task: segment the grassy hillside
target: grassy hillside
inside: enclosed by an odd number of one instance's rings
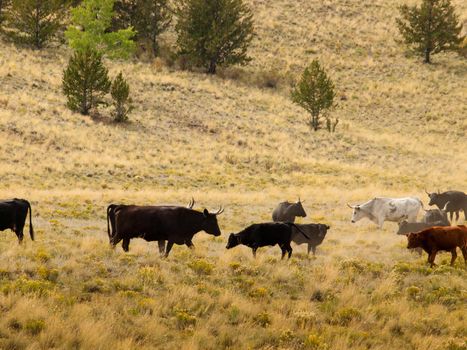
[[[466,189],[467,177],[467,61],[452,53],[433,56],[434,64],[424,65],[395,41],[397,34],[394,22],[399,2],[251,0],[258,35],[253,44],[251,66],[223,70],[217,78],[173,69],[160,60],[152,62],[106,62],[113,76],[122,70],[129,79],[136,108],[127,126],[109,123],[106,110],[93,119],[67,111],[61,91],[61,75],[71,53],[64,47],[31,52],[0,41],[0,198],[23,197],[31,200],[37,241],[19,247],[12,232],[0,231],[0,349],[92,348],[285,349],[466,349],[467,273],[460,257],[453,268],[447,266],[450,255],[439,254],[437,269],[428,268],[423,257],[407,252],[405,239],[395,235],[396,225],[388,222],[380,232],[369,221],[352,225],[346,202],[358,203],[378,195],[398,196],[415,195],[428,202],[423,190]],[[202,232],[194,238],[195,253],[177,245],[168,260],[159,259],[156,244],[133,240],[128,254],[108,248],[104,209],[109,202],[186,204],[193,195],[199,208],[226,207],[219,221],[223,235],[215,239]],[[254,222],[267,221],[274,206],[284,199],[294,200],[300,194],[309,216],[300,222],[324,222],[332,226],[315,259],[304,255],[305,247],[295,247],[291,261],[280,261],[279,248],[261,249],[255,261],[246,247],[225,251],[226,236]],[[313,58],[320,58],[338,87],[339,108],[334,112],[341,120],[336,134],[312,133],[306,124],[306,114],[290,102],[290,84]],[[454,0],[462,21],[467,21],[467,3]],[[167,34],[167,46],[174,39]]]

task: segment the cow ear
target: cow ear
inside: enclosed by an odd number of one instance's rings
[[[206,217],[210,216],[209,215],[209,211],[205,208],[203,211],[203,215]]]

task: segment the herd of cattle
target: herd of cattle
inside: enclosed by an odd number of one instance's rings
[[[448,191],[442,193],[438,192],[428,193],[430,206],[436,205],[438,209],[424,209],[421,200],[415,197],[399,198],[388,198],[378,197],[359,205],[348,205],[353,211],[351,222],[354,223],[363,218],[367,218],[382,228],[385,221],[397,222],[399,226],[397,234],[407,235],[409,249],[420,248],[428,252],[428,261],[433,267],[435,257],[438,251],[448,251],[452,253],[451,266],[457,257],[456,250],[459,246],[467,265],[467,227],[463,225],[451,226],[448,213],[452,222],[454,214],[459,221],[459,213],[464,211],[464,216],[467,221],[467,195],[460,191]],[[206,209],[199,211],[192,209],[195,203],[193,198],[187,207],[177,206],[148,206],[112,204],[107,207],[107,228],[110,244],[115,247],[121,240],[123,251],[128,252],[131,238],[142,238],[147,241],[157,241],[161,255],[168,256],[174,244],[194,247],[192,240],[195,234],[202,231],[214,236],[221,236],[221,231],[216,217],[223,212],[222,208],[212,213]],[[316,247],[322,243],[330,227],[324,224],[295,224],[295,217],[307,217],[300,198],[296,203],[282,202],[272,212],[273,222],[254,224],[237,233],[230,234],[226,248],[230,249],[238,245],[244,245],[251,248],[254,256],[259,247],[278,245],[282,252],[282,259],[287,254],[290,259],[292,252],[291,242],[308,245],[308,252],[315,254]],[[31,205],[27,200],[16,199],[0,201],[0,231],[10,229],[15,232],[20,244],[23,239],[23,232],[28,212],[30,236],[34,240]],[[426,211],[422,221],[416,222],[420,209]]]

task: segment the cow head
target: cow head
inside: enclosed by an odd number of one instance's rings
[[[206,209],[204,209],[203,214],[204,218],[203,219],[203,225],[202,229],[207,233],[216,236],[220,236],[221,234],[220,228],[219,228],[217,220],[217,215],[219,215],[224,211],[221,207],[216,213],[211,213]]]
[[[361,209],[360,205],[351,206],[350,204],[347,204],[349,208],[353,209],[353,212],[351,220],[352,223],[355,223],[361,219],[365,217],[366,217],[366,213]]]
[[[415,233],[409,233],[407,237],[408,239],[408,243],[407,248],[410,249],[416,248],[421,246],[420,234],[417,232]]]
[[[239,245],[240,243],[238,236],[233,233],[232,232],[229,236],[228,242],[226,248],[226,249],[230,249],[235,247]]]
[[[451,224],[450,223],[447,216],[447,212],[446,210],[448,206],[449,202],[447,202],[444,209],[433,209],[425,210],[425,214],[422,222],[429,223],[441,222],[445,225],[449,226]]]
[[[326,236],[327,232],[330,228],[330,226],[323,224],[319,224],[319,234],[318,234],[320,238],[324,238]]]
[[[302,205],[303,202],[299,199],[301,198],[299,197],[297,202],[290,205],[289,210],[290,213],[297,217],[306,217],[307,214],[306,213]]]
[[[447,200],[446,200],[444,195],[438,190],[437,194],[436,192],[430,193],[425,190],[426,193],[430,199],[429,203],[427,203],[431,206],[435,205],[440,209],[442,209],[446,203]]]
[[[408,222],[406,219],[399,222],[398,223],[399,228],[397,232],[397,234],[402,235],[407,235],[407,233],[402,233],[405,232],[406,232],[406,228],[408,224]]]

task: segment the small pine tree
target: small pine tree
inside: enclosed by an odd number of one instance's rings
[[[454,8],[451,4],[450,0],[423,0],[421,7],[404,5],[399,8],[401,17],[396,20],[400,32],[403,37],[406,44],[413,47],[414,51],[424,56],[424,63],[430,63],[430,55],[445,51],[457,51],[463,39],[461,35],[462,25],[460,24]]]
[[[7,33],[14,41],[31,45],[40,50],[57,32],[61,25],[61,21],[64,15],[66,7],[64,0],[12,0],[8,13],[8,24],[10,29]]]
[[[141,45],[145,46],[149,44],[151,50],[156,57],[159,52],[159,43],[158,39],[161,33],[167,30],[171,22],[172,14],[169,8],[169,0],[117,0],[115,3],[115,14],[113,27],[120,29],[126,28],[132,26],[136,32],[136,39]]]
[[[327,75],[325,71],[320,65],[318,60],[314,60],[304,71],[300,80],[292,92],[292,101],[300,106],[310,113],[311,116],[310,123],[311,128],[316,131],[322,128],[321,115],[325,112],[331,109],[334,105],[334,100],[335,96],[334,85],[332,81]],[[330,117],[326,115],[326,127],[329,132],[334,132],[339,119],[332,121]]]
[[[178,35],[177,43],[179,48],[179,55],[188,58],[194,65],[204,67],[209,74],[215,74],[218,65],[244,64],[251,60],[247,55],[247,49],[254,36],[253,23],[253,15],[249,7],[241,0],[181,0],[176,12],[178,17],[176,28]]]
[[[81,4],[71,10],[71,19],[72,25],[68,26],[64,36],[68,39],[69,46],[76,50],[84,50],[91,48],[111,58],[127,58],[135,51],[135,44],[132,39],[135,35],[135,31],[131,28],[122,29],[117,31],[109,31],[114,13],[113,9],[114,5],[114,0],[84,0]]]
[[[77,51],[70,59],[67,67],[64,72],[62,83],[63,92],[67,98],[67,104],[70,109],[84,115],[88,115],[90,110],[102,102],[102,97],[109,92],[111,84],[108,75],[108,71],[103,63],[101,54],[89,48],[82,51]]]
[[[113,99],[114,103],[115,110],[114,114],[114,118],[116,122],[123,122],[128,120],[128,115],[132,110],[130,94],[130,89],[128,84],[124,78],[121,71],[117,76],[112,83],[111,90],[111,95]]]

